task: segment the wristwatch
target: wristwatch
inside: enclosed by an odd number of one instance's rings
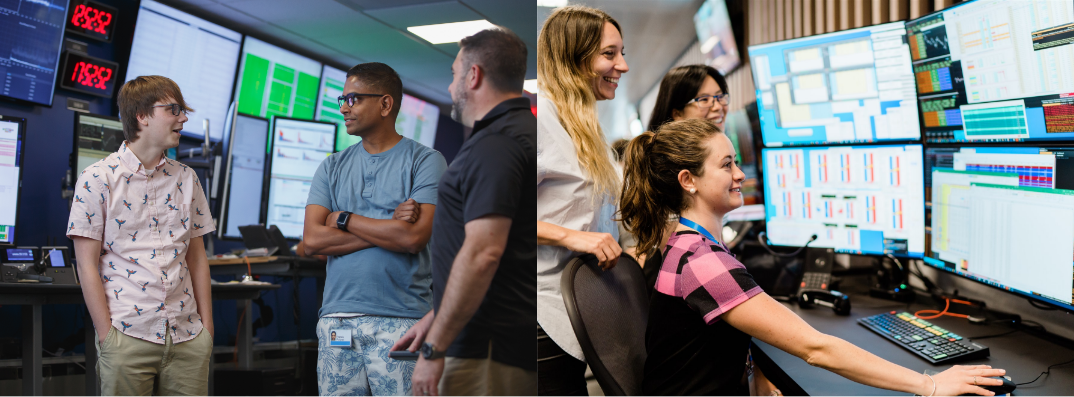
[[[349,218],[352,213],[348,211],[344,211],[337,217],[336,225],[338,229],[346,231],[347,229],[347,223]]]
[[[431,360],[438,359],[442,358],[446,356],[446,351],[437,351],[433,345],[425,341],[421,346],[420,351],[423,357],[427,360]]]

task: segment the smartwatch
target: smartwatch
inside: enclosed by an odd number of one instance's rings
[[[352,213],[348,211],[344,211],[337,217],[336,225],[338,229],[346,231],[347,229],[347,223],[349,218]]]
[[[421,346],[420,351],[423,357],[427,360],[433,360],[443,358],[447,355],[445,351],[437,351],[433,345],[425,341]]]

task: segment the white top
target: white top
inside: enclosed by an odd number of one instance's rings
[[[580,231],[610,233],[617,241],[619,232],[613,219],[615,210],[613,197],[606,195],[600,201],[592,199],[594,187],[592,182],[580,167],[572,140],[561,124],[554,103],[540,95],[537,101],[537,220]],[[569,260],[582,254],[557,246],[537,245],[537,322],[557,345],[574,358],[585,361],[584,356],[569,320],[560,290],[562,272]]]

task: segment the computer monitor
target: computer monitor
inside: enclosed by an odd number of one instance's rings
[[[341,150],[361,140],[359,137],[351,137],[346,132],[346,128],[343,116],[339,111],[338,98],[342,94],[346,80],[346,71],[341,70],[324,64],[322,71],[319,93],[319,100],[317,101],[316,120],[321,121],[333,122],[337,124],[337,128],[335,145],[336,151]]]
[[[70,166],[77,176],[87,167],[117,151],[125,140],[120,119],[115,117],[75,112],[74,135],[74,146]],[[172,159],[176,158],[176,148],[168,148],[165,156]]]
[[[18,217],[19,199],[21,187],[21,174],[26,128],[26,119],[0,115],[0,170],[4,171],[0,173],[0,244],[13,244],[14,240]]]
[[[741,189],[744,205],[752,205],[762,203],[763,199],[759,185],[758,174],[758,163],[753,138],[753,133],[747,111],[745,109],[726,113],[724,131],[731,141],[736,151],[738,164],[745,176]]]
[[[228,240],[242,240],[238,227],[262,223],[260,221],[265,170],[266,151],[270,124],[268,119],[240,114],[236,116],[234,126],[229,139],[231,143],[228,148],[219,214],[218,238]]]
[[[414,140],[430,148],[434,148],[437,127],[440,111],[438,107],[432,104],[408,95],[404,94],[396,124],[396,129],[398,133],[406,137]]]
[[[125,81],[144,75],[157,75],[169,77],[179,86],[188,105],[194,109],[182,131],[183,135],[204,139],[203,120],[209,120],[210,140],[217,141],[223,139],[224,124],[231,97],[242,40],[242,34],[151,0],[143,0],[140,4]]]
[[[266,175],[265,197],[266,205],[263,210],[264,225],[277,225],[285,237],[292,239],[300,239],[302,235],[305,209],[313,176],[322,161],[333,153],[335,135],[337,127],[334,123],[303,120],[281,117],[273,117],[268,160],[269,171]]]
[[[922,178],[922,144],[902,145],[848,146],[763,149],[762,154],[767,236],[771,245],[802,246],[814,235],[818,237],[809,247],[830,248],[843,253],[883,255],[890,254],[906,257],[921,257],[924,253],[924,192]]]
[[[918,140],[920,135],[914,79],[905,38],[905,29],[902,21],[748,47],[757,95],[763,141],[767,147],[842,143],[858,143]]]
[[[123,127],[119,119],[114,117],[75,112],[75,136],[74,161],[71,166],[76,175],[80,174],[87,167],[117,151],[124,141]]]
[[[951,273],[1074,312],[1072,303],[1074,240],[1074,147],[965,147],[952,154],[950,167],[933,166],[932,170],[930,234],[930,252],[923,258],[926,264]]]
[[[5,76],[5,83],[0,92],[0,96],[33,104],[52,106],[57,70],[59,66],[68,5],[68,0],[36,0],[34,1],[4,1],[0,6],[4,11],[0,13],[0,24],[3,28],[3,38],[0,42],[0,76]]]
[[[1074,46],[1071,39],[1074,34],[1074,1],[1007,1],[979,0],[967,2],[906,22],[907,40],[910,46],[926,142],[994,142],[1068,140],[1074,139]]]
[[[701,52],[708,60],[708,64],[716,69],[722,74],[726,75],[740,65],[740,58],[738,49],[733,32],[725,0],[706,0],[694,15],[694,23],[697,34]]]
[[[319,77],[322,72],[322,63],[261,41],[247,35],[243,41],[238,80],[235,86],[234,98],[238,103],[238,113],[263,117],[281,116],[309,120],[313,120],[318,96]]]

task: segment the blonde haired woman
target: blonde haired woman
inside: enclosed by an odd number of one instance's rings
[[[538,71],[540,90],[538,101],[537,191],[538,247],[537,270],[538,332],[538,395],[587,395],[584,356],[568,319],[559,286],[562,270],[570,258],[586,253],[594,254],[605,268],[613,267],[622,250],[617,242],[618,229],[614,220],[615,198],[619,193],[620,179],[596,116],[596,101],[614,98],[620,76],[629,70],[625,61],[621,31],[617,22],[602,11],[586,7],[571,6],[558,9],[544,22],[538,41]]]

